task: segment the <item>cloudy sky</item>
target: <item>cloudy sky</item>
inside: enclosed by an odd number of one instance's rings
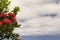
[[[16,17],[17,17],[18,24],[19,23],[22,25],[21,28],[16,29],[14,32],[16,32],[22,35],[51,35],[60,34],[60,0],[12,0],[12,2],[10,6],[10,10],[11,9],[17,5],[20,7],[20,11],[18,13]]]

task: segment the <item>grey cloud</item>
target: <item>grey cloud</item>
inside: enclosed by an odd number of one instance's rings
[[[56,13],[44,13],[46,14],[41,13],[43,14],[38,14],[38,16],[43,17],[47,17],[45,16],[50,17],[48,16],[52,17],[55,17],[59,15]]]

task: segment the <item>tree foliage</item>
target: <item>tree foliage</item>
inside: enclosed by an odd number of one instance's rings
[[[17,12],[19,11],[19,7],[17,5],[10,13],[8,9],[10,8],[8,7],[11,2],[12,1],[6,0],[0,0],[0,40],[2,40],[6,38],[8,39],[11,38],[13,40],[20,40],[19,34],[15,34],[17,33],[13,34],[13,32],[14,28],[19,27],[21,26],[17,23],[16,18]]]

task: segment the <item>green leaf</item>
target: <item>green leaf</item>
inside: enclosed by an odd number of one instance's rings
[[[19,7],[17,6],[11,11],[14,12],[16,15],[19,10]]]
[[[5,8],[8,9],[8,5],[10,4],[10,1],[6,0],[0,0],[0,12],[2,12]]]

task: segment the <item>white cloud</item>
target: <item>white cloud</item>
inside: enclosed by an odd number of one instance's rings
[[[59,17],[60,17],[60,3],[59,3],[60,0],[15,0],[13,3],[15,3],[15,4],[13,4],[13,6],[12,7],[16,5],[19,5],[20,6],[21,5],[21,12],[19,12],[19,14],[17,16],[18,21],[22,24],[22,27],[18,30],[18,33],[20,32],[21,35],[50,35],[51,34],[52,35],[52,34],[60,34],[60,31],[59,31],[60,30],[60,18]],[[53,13],[56,13],[57,14],[57,17],[52,18],[52,17],[49,16],[50,17],[46,16],[46,17],[37,16],[42,14],[47,14],[47,13],[50,14],[51,13],[53,14]],[[57,2],[59,3],[58,5]],[[23,20],[21,21],[21,20]],[[16,3],[15,3],[16,2]],[[23,22],[22,22],[23,21]]]
[[[46,17],[44,18],[34,18],[26,21],[23,25],[22,29],[20,30],[22,33],[22,35],[35,35],[35,34],[39,35],[43,35],[54,34],[60,34],[60,30],[59,32],[60,28],[60,24],[58,23],[60,23],[60,19],[58,18],[50,18]]]
[[[26,6],[28,7],[24,6],[23,6],[19,16],[21,16],[19,17],[24,19],[25,18],[30,18],[38,16],[40,14],[53,13],[55,13],[59,15],[60,17],[59,13],[60,15],[60,10],[59,12],[60,8],[60,4],[47,4],[42,6],[38,5],[35,5],[30,7]]]

